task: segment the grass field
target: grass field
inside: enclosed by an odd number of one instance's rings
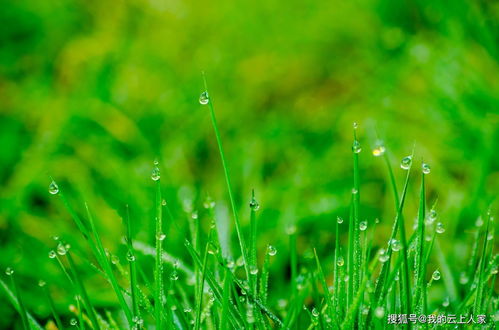
[[[499,34],[499,5],[487,1],[413,2],[372,1],[299,3],[218,1],[202,4],[192,1],[21,1],[6,3],[0,13],[0,213],[0,307],[0,329],[49,328],[265,329],[270,328],[325,329],[434,327],[455,315],[457,322],[486,322],[478,327],[493,328],[499,319],[497,219],[497,195],[499,184]],[[426,315],[425,323],[411,324],[414,315]],[[398,324],[397,315],[407,315],[408,325]]]

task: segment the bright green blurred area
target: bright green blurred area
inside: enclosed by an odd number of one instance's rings
[[[288,270],[286,224],[297,222],[300,255],[316,246],[326,264],[331,262],[334,218],[338,215],[347,218],[352,180],[352,122],[359,122],[362,217],[372,223],[378,216],[382,221],[377,245],[387,240],[394,213],[393,199],[383,161],[370,155],[378,137],[386,143],[400,186],[403,175],[397,163],[416,146],[416,169],[422,158],[433,167],[428,179],[428,203],[438,202],[437,210],[447,230],[441,244],[450,260],[466,252],[469,230],[497,193],[499,181],[499,124],[498,3],[485,1],[411,2],[383,1],[260,2],[248,1],[58,1],[11,1],[0,10],[0,218],[0,267],[14,266],[29,308],[45,318],[49,313],[36,284],[40,277],[65,283],[57,266],[46,254],[55,244],[51,237],[58,234],[86,255],[86,246],[59,199],[46,192],[52,175],[80,213],[86,200],[98,218],[106,246],[115,254],[124,230],[119,215],[129,203],[138,239],[152,243],[154,188],[149,174],[155,157],[161,162],[163,191],[183,233],[171,228],[166,242],[168,252],[187,259],[182,243],[188,232],[183,204],[190,199],[198,209],[207,195],[214,197],[219,215],[235,237],[219,155],[207,109],[197,102],[203,87],[201,71],[205,71],[221,131],[243,223],[247,230],[249,211],[247,204],[253,187],[261,204],[259,248],[273,243],[280,252],[272,267],[271,298],[275,300],[285,291]],[[88,281],[94,295],[102,297],[101,305],[113,304],[114,296],[107,285],[89,274]],[[411,180],[406,216],[410,225],[417,211],[419,173]],[[62,283],[56,293],[63,311],[69,302]],[[1,327],[7,327],[14,310],[2,307]],[[2,295],[0,305],[7,306]]]

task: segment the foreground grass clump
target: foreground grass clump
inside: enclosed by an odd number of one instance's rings
[[[59,197],[94,256],[89,258],[57,236],[55,250],[49,252],[49,258],[57,262],[71,286],[74,303],[70,309],[73,316],[69,318],[56,309],[49,287],[56,284],[40,282],[52,312],[53,321],[48,321],[52,327],[105,328],[218,329],[317,328],[349,329],[356,328],[385,328],[388,324],[403,323],[434,326],[453,315],[456,323],[482,323],[492,327],[499,302],[495,288],[499,257],[494,250],[493,219],[489,209],[483,214],[480,226],[475,227],[476,233],[466,281],[457,278],[441,255],[437,242],[446,231],[436,214],[436,202],[428,208],[425,186],[431,167],[423,162],[417,163],[413,152],[401,160],[400,167],[405,173],[405,179],[400,192],[385,146],[378,142],[372,154],[384,160],[394,198],[394,217],[391,232],[384,247],[376,250],[372,243],[378,221],[369,224],[361,218],[360,198],[362,186],[359,173],[359,153],[363,150],[357,137],[357,124],[354,124],[352,149],[353,165],[353,184],[348,222],[339,217],[334,222],[335,236],[332,265],[323,263],[314,248],[313,263],[299,270],[297,242],[298,229],[292,225],[288,230],[290,249],[290,291],[276,303],[269,299],[269,274],[271,259],[278,256],[276,249],[269,244],[264,252],[263,263],[259,264],[257,212],[260,208],[254,190],[249,201],[250,230],[247,238],[242,230],[225,155],[212,101],[207,89],[200,96],[200,103],[208,107],[219,151],[237,236],[238,260],[231,260],[222,246],[214,210],[216,204],[208,197],[203,205],[212,220],[208,232],[203,230],[194,211],[189,218],[190,236],[185,238],[185,248],[192,260],[177,260],[165,251],[164,244],[167,239],[164,222],[179,231],[180,222],[174,218],[167,202],[162,197],[159,162],[154,162],[151,178],[155,186],[155,246],[133,239],[134,220],[129,217],[128,206],[123,213],[124,243],[127,251],[125,264],[116,256],[110,254],[102,242],[91,209],[85,204],[85,217],[80,217],[55,181],[50,182],[49,192]],[[116,295],[117,305],[110,309],[96,308],[78,269],[79,262],[86,264],[107,281]],[[13,269],[5,271],[11,282],[0,281],[3,290],[19,314],[24,328],[43,328],[26,308]],[[441,280],[442,276],[450,276],[449,283],[460,281],[465,285],[464,294],[453,296],[439,306],[428,303],[428,294],[433,282]],[[411,175],[419,172],[419,210],[414,228],[407,230],[404,212]],[[436,253],[441,264],[438,269],[427,269],[431,259]],[[339,237],[341,232],[349,232],[347,245],[341,244]],[[154,265],[150,266],[150,256],[154,256]]]

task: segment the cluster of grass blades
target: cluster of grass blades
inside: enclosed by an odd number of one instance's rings
[[[50,284],[39,281],[52,314],[52,325],[58,328],[129,328],[138,329],[154,327],[158,329],[267,329],[271,328],[320,329],[386,328],[390,314],[422,315],[441,314],[485,316],[489,326],[494,322],[489,315],[497,311],[499,302],[495,288],[499,257],[494,251],[493,219],[488,211],[481,219],[482,224],[476,227],[476,237],[466,273],[457,280],[439,247],[438,238],[445,230],[436,215],[436,203],[428,210],[424,183],[431,167],[423,162],[415,166],[414,153],[402,159],[400,166],[406,176],[400,193],[385,145],[379,143],[371,153],[384,161],[394,198],[394,218],[390,236],[386,238],[386,246],[376,250],[371,240],[376,233],[377,220],[371,224],[361,221],[359,159],[360,147],[355,123],[352,148],[353,162],[353,185],[348,223],[340,217],[333,221],[335,234],[333,265],[323,264],[314,248],[314,263],[311,270],[299,272],[299,258],[296,245],[298,230],[294,225],[288,230],[290,249],[290,286],[285,308],[278,309],[268,298],[270,264],[277,251],[272,245],[267,245],[262,265],[258,263],[257,238],[257,213],[259,206],[253,191],[249,203],[250,233],[248,238],[243,233],[231,185],[230,176],[213,105],[205,83],[205,90],[198,101],[208,107],[220,155],[238,241],[239,258],[235,261],[227,257],[220,244],[213,200],[208,198],[203,205],[212,222],[207,233],[201,229],[196,213],[191,213],[190,236],[185,239],[185,247],[192,261],[177,260],[164,250],[163,243],[167,237],[164,223],[168,222],[178,229],[179,225],[161,194],[161,175],[158,162],[154,163],[151,177],[155,185],[155,248],[132,238],[133,222],[127,208],[123,214],[126,260],[123,264],[104,247],[91,209],[85,204],[85,217],[79,216],[55,181],[50,182],[49,192],[59,198],[93,253],[89,259],[60,238],[56,238],[56,247],[48,256],[59,265],[71,288],[75,301],[71,308],[72,317],[59,314],[50,292]],[[111,310],[96,308],[79,272],[75,258],[88,265],[107,281],[114,292],[119,306]],[[6,272],[10,283],[0,280],[1,287],[19,315],[24,329],[43,328],[26,308],[13,271],[10,267]],[[404,208],[413,167],[421,168],[419,210],[413,232],[409,233],[405,223]],[[440,280],[441,276],[447,277],[447,291],[458,282],[465,286],[464,295],[452,294],[441,306],[429,306],[427,296],[433,282]],[[147,274],[140,256],[154,257],[153,274]],[[437,257],[441,269],[427,269],[431,259]],[[341,246],[339,236],[348,232],[348,245]]]

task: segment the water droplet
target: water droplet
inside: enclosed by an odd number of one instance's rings
[[[352,124],[353,128],[353,129],[357,129],[358,127],[358,126],[357,122],[353,122],[353,126]]]
[[[161,203],[163,205],[161,206],[166,206],[167,203],[165,199],[163,199]]]
[[[184,313],[191,313],[192,311],[192,309],[188,307],[184,308],[183,312],[184,310]]]
[[[466,273],[465,272],[461,272],[460,274],[459,283],[463,285],[467,284],[469,280],[469,279]]]
[[[238,267],[242,267],[244,264],[244,260],[242,256],[240,256],[236,261],[237,268]]]
[[[357,154],[361,152],[362,149],[359,141],[355,140],[354,141],[352,147],[352,151]]]
[[[477,227],[481,227],[483,225],[483,221],[481,217],[482,216],[478,217],[475,223],[475,224]]]
[[[365,231],[367,228],[367,221],[361,221],[359,224],[359,228],[361,231]]]
[[[58,254],[61,255],[61,256],[66,254],[67,253],[67,249],[65,245],[60,242],[59,242],[57,246],[57,250],[56,248]]]
[[[267,252],[269,256],[275,256],[277,254],[277,250],[274,246],[270,245],[269,245],[267,249]]]
[[[380,143],[378,143],[372,151],[373,156],[378,157],[382,156],[385,152],[386,151],[385,146]]]
[[[424,163],[422,165],[422,172],[425,174],[429,174],[431,170],[430,166],[428,164]]]
[[[119,257],[116,255],[112,255],[111,258],[111,263],[115,265],[118,264],[119,264]]]
[[[250,207],[252,211],[257,211],[260,207],[260,206],[256,199],[254,198],[252,198],[249,204]]]
[[[78,322],[77,321],[75,318],[71,318],[70,323],[71,326],[76,326]]]
[[[397,252],[398,251],[401,249],[401,245],[400,241],[399,241],[395,239],[394,238],[391,242],[391,246],[392,250]]]
[[[201,105],[205,105],[209,103],[209,95],[207,91],[205,91],[201,93],[199,98],[199,102]]]
[[[14,271],[11,267],[7,267],[5,271],[6,275],[11,276],[14,272]]]
[[[431,209],[429,213],[429,217],[430,223],[433,223],[437,218],[437,214],[436,210],[432,209]]]
[[[160,232],[156,234],[156,239],[160,241],[163,241],[166,237],[166,235],[164,233]]]
[[[389,260],[389,255],[385,249],[380,249],[379,254],[379,261],[383,263]]]
[[[488,233],[487,237],[487,241],[488,239],[489,241],[493,239],[494,238],[494,234],[492,233]]]
[[[450,304],[449,297],[446,297],[442,303],[443,308],[444,307],[448,307]]]
[[[342,256],[338,256],[337,261],[337,266],[342,267],[344,264],[344,258]]]
[[[215,207],[215,203],[210,196],[208,196],[203,203],[203,207],[206,209],[213,209]]]
[[[352,188],[352,194],[354,194],[354,195],[358,193],[358,190],[356,188]]]
[[[432,279],[436,281],[440,279],[441,277],[441,275],[440,271],[436,270],[435,270],[432,275]]]
[[[46,282],[44,280],[40,279],[38,283],[38,284],[40,287],[44,287],[46,284]]]
[[[258,274],[258,270],[259,271],[257,267],[251,267],[250,272],[250,274],[254,275]]]
[[[191,214],[191,218],[194,220],[197,220],[199,217],[199,215],[197,211],[193,211]]]
[[[56,235],[52,237],[54,241],[58,241],[60,238],[60,237]]]
[[[54,250],[50,250],[48,254],[49,258],[53,259],[56,258],[57,255],[55,251]]]
[[[159,167],[155,165],[152,170],[151,175],[151,179],[154,181],[158,181],[160,178],[160,171]]]
[[[286,228],[286,234],[288,235],[292,235],[296,233],[296,229],[297,230],[295,225],[288,225]]]
[[[403,158],[401,162],[400,167],[405,170],[409,170],[409,169],[411,166],[412,160],[412,156],[407,156]]]
[[[127,255],[126,257],[129,262],[134,262],[136,259],[134,255],[130,250],[129,252],[128,250]]]
[[[177,281],[179,277],[177,271],[175,270],[171,273],[170,278],[170,280],[175,281]]]
[[[232,259],[228,259],[230,260],[227,260],[227,266],[229,269],[233,269],[235,267],[235,263]]]
[[[52,181],[49,186],[48,190],[50,194],[54,195],[58,193],[59,192],[59,188],[56,182],[54,181]]]
[[[441,234],[445,232],[445,229],[442,223],[440,222],[439,221],[436,225],[435,231],[439,234]]]
[[[319,317],[319,312],[315,307],[313,308],[311,313],[313,317]]]
[[[342,217],[338,216],[337,218],[337,222],[338,224],[342,224],[344,221]]]
[[[493,275],[498,274],[499,270],[498,272],[498,268],[497,265],[494,265],[491,270],[491,274]]]
[[[385,313],[385,311],[384,307],[380,306],[375,309],[375,316],[379,319],[383,318]]]
[[[143,318],[142,320],[139,316],[135,316],[134,318],[133,316],[132,322],[136,324],[137,325],[142,325],[143,323]]]

